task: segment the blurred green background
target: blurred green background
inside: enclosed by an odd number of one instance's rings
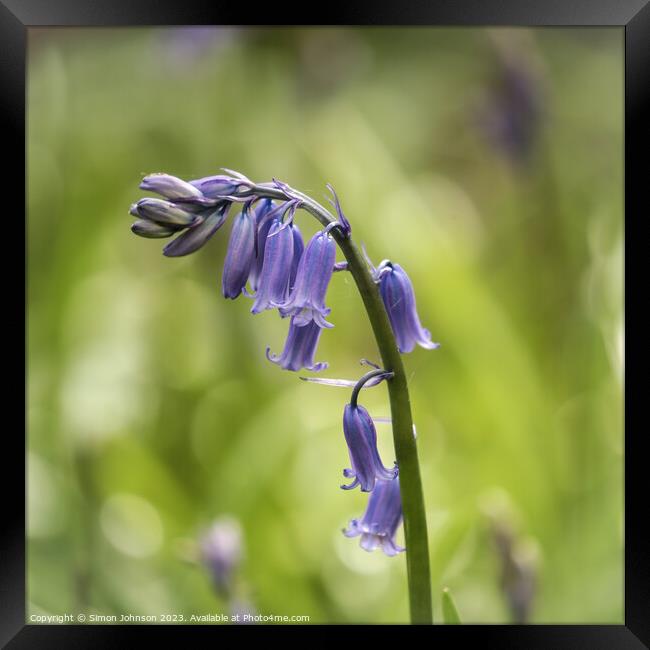
[[[622,29],[263,29],[157,28],[153,29],[29,29],[28,112],[28,615],[79,612],[183,615],[228,612],[203,566],[191,561],[192,543],[215,518],[229,514],[241,523],[246,553],[238,575],[240,597],[261,614],[309,615],[312,622],[407,622],[405,560],[363,551],[340,530],[365,509],[365,495],[339,490],[348,460],[340,420],[350,391],[305,383],[264,359],[265,346],[280,353],[288,324],[271,312],[252,317],[249,300],[223,301],[220,282],[229,224],[196,255],[170,260],[161,255],[162,242],[132,236],[128,211],[143,175],[161,170],[189,180],[231,167],[260,182],[276,177],[322,200],[327,182],[334,184],[355,233],[376,263],[387,256],[403,265],[414,283],[421,320],[442,348],[406,355],[427,505],[436,618],[440,620],[440,589],[449,586],[464,622],[515,621],[506,591],[516,578],[504,567],[496,529],[510,538],[510,563],[527,579],[531,622],[621,623],[623,619],[622,294]],[[324,376],[354,378],[363,374],[358,359],[379,357],[354,284],[343,272],[334,276],[327,298],[336,328],[323,334],[316,358],[331,363]],[[390,415],[384,386],[363,392],[363,402],[376,417]],[[387,465],[394,459],[390,426],[379,424],[380,449]],[[316,223],[303,213],[298,222],[306,237],[316,231]]]

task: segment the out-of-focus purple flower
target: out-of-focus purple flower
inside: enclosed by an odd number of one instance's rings
[[[537,589],[537,547],[533,540],[525,538],[515,532],[510,522],[502,516],[495,515],[492,519],[492,531],[501,562],[501,586],[509,606],[513,623],[524,624],[528,622],[531,614]]]
[[[527,164],[533,152],[543,124],[545,109],[545,80],[536,57],[534,43],[500,40],[495,42],[497,63],[493,81],[486,92],[486,96],[478,113],[478,124],[496,150],[517,165]]]
[[[190,212],[180,207],[176,204],[170,201],[156,198],[143,198],[136,202],[131,209],[131,214],[135,213],[142,218],[151,221],[164,225],[188,227],[203,220],[196,213]]]
[[[351,490],[359,484],[362,492],[371,492],[375,487],[377,481],[394,479],[398,472],[397,467],[390,469],[384,467],[377,448],[377,435],[373,421],[367,410],[361,405],[353,403],[345,405],[343,420],[344,434],[348,448],[349,456],[352,468],[343,470],[344,477],[354,479],[351,484],[340,486],[346,490]]]
[[[226,219],[228,210],[231,204],[230,202],[226,202],[216,207],[198,214],[203,220],[182,233],[166,246],[163,250],[164,255],[170,257],[177,257],[191,254],[203,246],[217,231],[222,226]]]
[[[334,327],[324,319],[332,311],[325,306],[325,297],[329,282],[333,273],[335,258],[335,244],[329,232],[325,230],[316,233],[309,242],[302,255],[297,269],[295,285],[288,300],[280,306],[280,313],[284,316],[293,316],[296,325],[303,326],[313,321],[320,327],[325,328]]]
[[[257,291],[263,264],[266,241],[270,229],[273,224],[273,216],[269,214],[275,209],[271,199],[266,198],[261,200],[254,210],[256,231],[255,262],[252,264],[249,279],[250,288],[253,293]]]
[[[350,537],[361,536],[360,545],[363,549],[370,552],[380,547],[386,555],[393,556],[406,549],[396,544],[395,536],[402,519],[402,509],[399,482],[397,477],[391,480],[378,480],[369,498],[366,510],[361,520],[355,519],[351,520],[348,528],[343,531],[345,536]]]
[[[141,189],[155,192],[166,198],[171,200],[178,199],[187,199],[198,198],[202,196],[201,190],[189,183],[171,175],[163,173],[156,173],[150,174],[144,177],[140,185]]]
[[[240,295],[246,284],[255,255],[255,218],[251,213],[247,202],[238,216],[234,219],[222,276],[222,289],[224,297],[234,299]]]
[[[225,516],[216,520],[212,525],[201,537],[199,543],[201,560],[209,571],[216,589],[219,594],[226,597],[231,593],[234,573],[240,564],[243,555],[242,542],[242,533],[239,523],[233,518]]]
[[[417,312],[414,292],[412,284],[408,276],[400,265],[384,260],[377,269],[377,275],[379,279],[380,291],[397,342],[398,348],[401,353],[411,352],[417,344],[424,348],[431,349],[439,348],[440,344],[432,342],[430,332],[422,327]]]
[[[179,227],[171,226],[165,226],[151,221],[140,219],[132,224],[131,229],[134,234],[147,238],[165,238],[172,235],[179,230]]]
[[[179,27],[177,26],[161,31],[161,41],[162,51],[157,61],[164,57],[166,74],[170,70],[178,74],[187,74],[187,70],[191,69],[209,59],[214,66],[220,57],[223,49],[227,49],[230,45],[239,35],[239,29],[231,27],[197,26]]]
[[[305,326],[297,326],[294,322],[296,318],[291,318],[289,331],[282,354],[278,356],[271,353],[267,346],[266,354],[269,361],[281,366],[284,370],[297,371],[303,368],[316,372],[321,371],[329,366],[326,362],[314,362],[315,353],[322,330],[313,320]]]
[[[289,289],[289,282],[293,259],[294,239],[290,225],[283,223],[275,216],[265,241],[264,258],[255,301],[250,311],[256,314],[268,309],[275,308],[283,304],[287,297]]]

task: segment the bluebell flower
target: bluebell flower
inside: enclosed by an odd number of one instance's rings
[[[178,236],[163,249],[163,255],[170,257],[176,257],[191,254],[203,246],[218,230],[222,226],[226,219],[228,210],[231,204],[230,202],[222,202],[218,207],[209,209],[198,214],[200,220]]]
[[[533,51],[517,45],[512,50],[508,47],[499,47],[497,51],[498,67],[494,81],[489,89],[483,106],[479,109],[478,124],[497,151],[505,155],[515,165],[525,165],[531,162],[531,158],[539,139],[545,116],[545,81],[542,70],[538,66]]]
[[[309,242],[300,259],[297,270],[295,284],[288,300],[280,306],[280,313],[284,316],[293,316],[296,325],[302,326],[314,321],[319,327],[326,328],[334,326],[324,319],[332,311],[325,306],[325,297],[329,282],[333,273],[336,252],[334,240],[329,233],[325,230],[316,233]]]
[[[145,176],[140,185],[141,189],[155,192],[166,198],[171,200],[178,199],[187,199],[200,198],[203,194],[198,188],[189,183],[171,175],[163,173],[156,173]]]
[[[240,295],[246,284],[255,256],[255,218],[251,213],[247,202],[238,216],[234,219],[222,276],[222,289],[224,297],[234,299]]]
[[[432,342],[430,332],[422,327],[417,312],[414,292],[412,284],[408,276],[400,265],[385,261],[377,268],[377,275],[379,279],[380,291],[397,343],[398,348],[401,353],[411,352],[417,344],[424,348],[431,349],[439,348],[440,344]]]
[[[228,596],[232,590],[234,574],[242,559],[243,549],[241,528],[237,520],[227,515],[216,520],[212,525],[201,537],[199,542],[200,558],[210,573],[217,592],[223,596]]]
[[[257,290],[262,270],[266,240],[270,229],[273,224],[273,215],[275,208],[271,199],[267,198],[261,200],[254,210],[255,218],[256,237],[255,248],[255,260],[251,267],[249,278],[250,289],[254,294]]]
[[[311,322],[304,326],[297,326],[293,317],[290,322],[289,330],[283,351],[280,356],[272,354],[267,346],[266,355],[271,362],[281,366],[284,370],[297,371],[303,368],[314,372],[321,371],[329,366],[326,362],[314,362],[315,353],[322,330],[315,322]]]
[[[344,435],[347,443],[350,461],[353,468],[342,471],[345,477],[354,479],[351,484],[340,486],[344,489],[348,490],[360,485],[361,491],[368,492],[373,490],[377,480],[389,480],[395,478],[398,472],[397,467],[390,469],[384,467],[377,448],[377,435],[373,421],[367,410],[356,402],[345,405],[343,420]]]
[[[293,258],[294,242],[292,231],[288,224],[281,222],[279,218],[275,216],[266,238],[264,250],[264,258],[255,300],[251,312],[255,314],[265,310],[275,308],[281,305],[286,301],[289,289],[289,282]]]
[[[369,496],[366,510],[361,520],[353,519],[343,532],[346,537],[352,537],[361,536],[360,545],[363,549],[370,552],[380,547],[386,555],[393,556],[406,549],[397,545],[395,539],[396,532],[402,520],[402,509],[399,482],[398,477],[391,480],[378,480],[373,491]]]

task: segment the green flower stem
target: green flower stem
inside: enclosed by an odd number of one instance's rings
[[[425,507],[406,376],[401,356],[377,285],[374,281],[367,264],[358,247],[352,239],[343,235],[338,228],[333,228],[331,232],[348,262],[348,268],[358,287],[372,327],[385,370],[393,373],[393,377],[387,380],[390,404],[395,451],[398,465],[404,522],[408,582],[411,618],[412,623],[429,624],[433,623],[430,571]],[[282,190],[266,185],[256,185],[250,189],[250,195],[285,200],[299,198],[302,202],[301,207],[309,212],[325,226],[337,220],[329,211],[309,197],[293,189]]]

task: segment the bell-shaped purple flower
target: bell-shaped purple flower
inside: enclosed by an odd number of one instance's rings
[[[275,308],[283,304],[287,297],[289,289],[289,282],[293,257],[294,239],[290,226],[275,217],[265,241],[264,258],[255,301],[250,311],[256,314],[268,309]]]
[[[329,366],[326,362],[314,362],[315,353],[322,329],[313,321],[304,326],[298,327],[291,318],[289,330],[282,354],[278,356],[271,353],[267,346],[266,355],[271,362],[281,366],[284,370],[297,371],[303,368],[316,372],[321,371]]]
[[[249,285],[254,294],[257,290],[262,270],[266,241],[270,229],[273,224],[273,216],[274,206],[271,199],[265,198],[260,201],[254,211],[255,219],[256,236],[255,247],[255,260],[251,267],[249,278]]]
[[[422,327],[416,309],[416,302],[412,284],[408,276],[398,264],[385,261],[378,267],[377,272],[379,278],[380,292],[397,342],[398,348],[401,353],[411,352],[417,344],[424,348],[431,349],[439,348],[440,344],[432,342],[430,332]]]
[[[397,467],[390,469],[384,467],[377,448],[377,436],[374,424],[367,410],[361,405],[353,403],[345,405],[343,420],[344,435],[347,443],[352,468],[343,470],[344,477],[354,479],[351,484],[340,486],[347,491],[360,484],[362,492],[371,492],[374,488],[377,480],[390,480],[396,477],[398,472]]]
[[[246,284],[255,255],[255,229],[254,216],[250,213],[248,204],[246,204],[239,215],[234,220],[222,276],[222,289],[224,297],[234,299],[240,295]]]
[[[332,311],[325,306],[325,297],[329,282],[333,273],[336,252],[334,240],[327,231],[319,231],[310,240],[300,259],[296,273],[295,285],[288,300],[280,308],[280,313],[284,316],[293,316],[295,324],[302,327],[313,321],[320,327],[325,328],[334,327],[324,319]]]
[[[352,537],[361,536],[360,545],[363,549],[370,552],[380,547],[386,555],[393,556],[406,549],[396,544],[395,536],[402,519],[402,510],[399,480],[397,477],[391,480],[378,480],[369,498],[366,510],[361,520],[355,519],[351,520],[348,527],[343,532],[346,537]]]

